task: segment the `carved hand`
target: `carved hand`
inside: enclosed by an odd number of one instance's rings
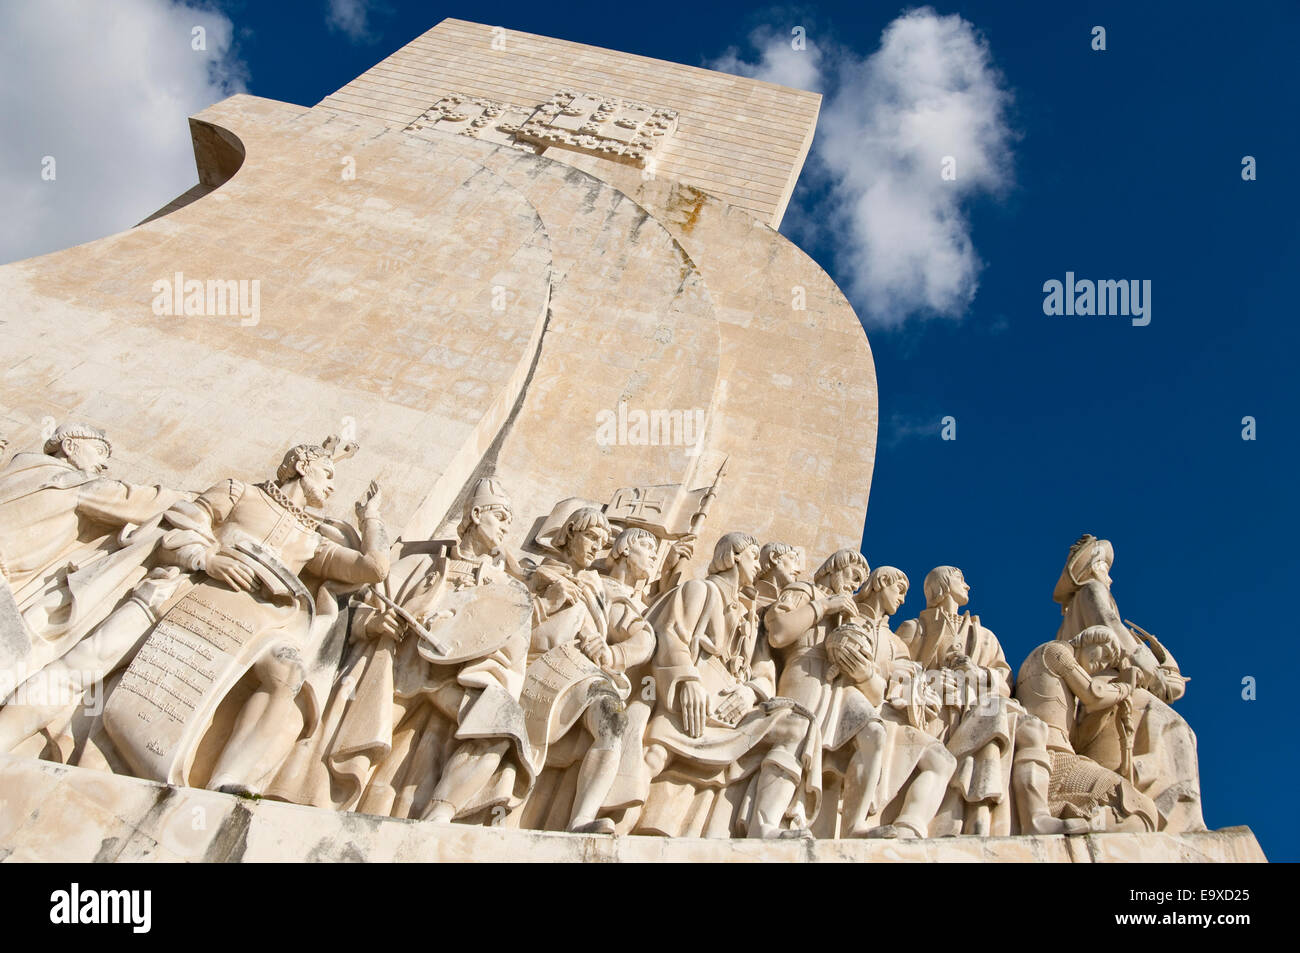
[[[582,600],[581,594],[577,586],[571,581],[564,577],[560,577],[548,588],[547,597],[555,606],[580,604]]]
[[[686,681],[679,687],[677,699],[683,728],[688,737],[697,738],[702,737],[708,714],[708,697],[702,685],[697,681]]]
[[[687,534],[674,543],[671,549],[671,553],[673,557],[673,562],[687,561],[693,558],[695,544],[698,537],[694,534]]]
[[[954,652],[948,656],[946,663],[946,667],[952,669],[972,669],[975,667],[968,655],[958,652]]]
[[[612,668],[614,660],[612,651],[604,639],[599,634],[589,633],[580,636],[580,649],[592,662],[604,669]]]
[[[912,660],[896,659],[893,664],[892,677],[902,680],[907,679],[916,679],[923,676],[923,670],[920,664]]]
[[[374,614],[366,625],[366,634],[379,638],[385,638],[400,642],[405,632],[405,625],[392,609],[385,609]]]
[[[861,650],[858,646],[850,642],[846,642],[840,646],[838,654],[838,663],[842,671],[852,680],[856,682],[864,682],[874,674],[874,664]]]
[[[251,569],[238,560],[232,557],[220,554],[213,554],[206,559],[205,570],[207,575],[237,591],[250,591],[253,587],[255,578]]]
[[[740,685],[727,691],[715,714],[717,719],[730,726],[734,726],[754,705],[757,700],[757,696],[754,690],[748,685]]]
[[[856,605],[852,596],[845,594],[836,594],[824,600],[822,618],[835,614],[844,614],[852,616],[856,616]]]
[[[928,680],[946,704],[951,704],[949,699],[958,692],[960,687],[957,673],[945,668],[946,669],[934,670],[926,673]]]
[[[377,481],[372,481],[356,504],[356,509],[358,520],[373,519],[379,519],[382,500],[382,491]]]

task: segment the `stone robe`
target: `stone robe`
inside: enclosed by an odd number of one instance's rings
[[[420,654],[420,638],[410,632],[399,642],[367,634],[366,627],[380,610],[369,602],[358,606],[352,618],[353,657],[340,674],[327,723],[337,721],[323,761],[330,777],[299,801],[341,810],[417,819],[422,817],[448,758],[461,742],[476,739],[509,741],[508,751],[492,778],[458,816],[465,817],[501,805],[511,809],[523,801],[535,778],[523,711],[519,704],[528,652],[528,631],[511,635],[502,645],[481,657],[447,665],[433,663]],[[448,542],[429,553],[417,553],[398,560],[378,588],[418,619],[437,611],[441,594],[476,587],[492,566],[491,558],[464,556],[455,542]],[[319,774],[318,758],[310,769]]]
[[[669,754],[667,765],[652,785],[636,831],[671,836],[730,836],[746,832],[753,803],[752,779],[768,759],[800,781],[796,796],[797,808],[809,824],[817,816],[821,795],[821,737],[816,716],[793,701],[776,696],[776,668],[766,641],[760,635],[756,608],[749,596],[727,592],[715,578],[686,581],[655,604],[649,615],[658,639],[654,663],[657,705],[646,734],[646,743],[662,746]],[[710,699],[710,713],[702,735],[696,739],[685,733],[677,707],[677,695],[686,681],[700,681]],[[744,685],[755,691],[757,703],[732,726],[714,717],[723,691]],[[773,739],[794,731],[800,737],[796,744],[778,746]]]
[[[1205,830],[1201,807],[1196,737],[1189,724],[1166,703],[1180,698],[1184,691],[1184,680],[1156,659],[1150,648],[1136,639],[1123,621],[1111,592],[1105,584],[1091,577],[1064,597],[1063,618],[1056,640],[1067,641],[1090,626],[1105,625],[1113,631],[1125,653],[1132,655],[1144,674],[1133,700],[1139,718],[1132,747],[1137,789],[1154,800],[1161,815],[1161,829],[1173,832]],[[1112,708],[1086,717],[1077,727],[1073,741],[1077,752],[1093,759],[1112,771],[1118,770],[1123,752]]]
[[[652,658],[656,635],[645,619],[643,606],[628,590],[590,569],[578,571],[560,560],[546,558],[529,579],[535,596],[533,633],[521,701],[525,712],[538,782],[525,807],[511,817],[511,824],[531,829],[566,830],[576,788],[578,766],[593,741],[590,733],[581,722],[588,708],[598,697],[612,699],[626,717],[634,686],[628,676]],[[639,804],[644,795],[636,786],[641,775],[642,737],[629,716],[621,750],[619,774],[599,813],[612,817]],[[609,670],[602,670],[579,650],[582,638],[601,633],[615,658]],[[576,604],[552,588],[563,577],[581,593]]]
[[[962,676],[960,691],[943,696],[939,715],[926,728],[943,742],[958,761],[948,797],[931,827],[932,837],[960,832],[966,804],[987,801],[993,806],[990,833],[997,836],[1011,833],[1010,783],[1016,722],[1021,707],[1012,698],[1012,674],[996,636],[969,613],[953,617],[931,607],[900,626],[897,635],[908,651],[909,657],[929,673],[949,668],[949,659],[955,654],[966,654],[974,669],[952,669]]]
[[[204,564],[204,557],[219,553],[239,560],[254,573],[256,582],[252,592],[237,591],[205,575],[166,606],[151,641],[172,616],[221,614],[232,621],[228,636],[238,641],[203,689],[185,732],[184,751],[168,753],[166,762],[154,756],[138,735],[130,709],[119,705],[115,718],[115,700],[138,664],[134,661],[105,708],[105,727],[121,753],[141,777],[188,785],[197,748],[222,699],[259,660],[281,651],[292,652],[301,662],[305,678],[297,697],[303,716],[303,734],[310,734],[317,725],[338,658],[325,641],[337,618],[337,594],[330,581],[354,586],[380,579],[388,564],[347,545],[310,515],[290,511],[265,487],[227,479],[206,490],[192,503],[180,502],[164,516],[170,528],[162,541],[159,557],[194,572]],[[318,587],[312,593],[299,575],[307,575]]]
[[[1029,714],[1041,720],[1047,727],[1046,750],[1050,777],[1047,795],[1049,813],[1058,818],[1092,818],[1099,808],[1111,807],[1120,818],[1138,814],[1152,831],[1158,829],[1157,807],[1119,774],[1076,752],[1071,737],[1079,716],[1088,710],[1112,711],[1128,697],[1129,686],[1119,684],[1104,676],[1091,676],[1077,660],[1072,646],[1058,641],[1038,646],[1023,663],[1017,677],[1016,696]],[[1020,754],[1028,755],[1031,749],[1025,747]]]
[[[0,698],[7,696],[18,683],[68,651],[106,617],[129,589],[142,579],[160,534],[153,530],[117,535],[125,527],[146,525],[186,495],[156,486],[135,485],[81,471],[64,459],[34,452],[16,454],[0,475],[0,604],[0,643]]]

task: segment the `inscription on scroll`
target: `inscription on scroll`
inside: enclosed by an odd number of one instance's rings
[[[156,626],[128,668],[105,709],[105,724],[124,754],[145,775],[177,783],[185,769],[184,758],[211,717],[212,709],[244,667],[245,647],[254,634],[253,626],[223,609],[219,592],[204,586],[185,595]]]

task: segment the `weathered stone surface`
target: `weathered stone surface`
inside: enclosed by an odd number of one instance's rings
[[[675,110],[678,124],[664,155],[654,154],[654,173],[702,189],[775,228],[779,224],[812,141],[821,95],[734,75],[456,19],[446,19],[322,101],[316,108],[371,117],[402,127],[414,122],[445,96],[459,94],[535,109],[563,88]],[[551,147],[546,154],[560,162],[575,162],[583,154]],[[593,173],[602,178],[619,165],[601,158]]]
[[[549,862],[984,862],[1050,863],[1127,862],[1264,862],[1265,857],[1249,828],[1236,827],[1196,834],[1097,834],[1080,837],[963,837],[901,842],[861,840],[773,841],[608,837],[453,825],[449,826],[319,810],[166,785],[26,759],[0,755],[0,783],[7,795],[0,808],[0,852],[8,862],[172,861],[337,862],[359,861],[474,862],[528,861]]]

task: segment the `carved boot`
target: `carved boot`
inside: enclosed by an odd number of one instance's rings
[[[1018,759],[1012,774],[1016,784],[1016,793],[1019,800],[1022,834],[1051,835],[1069,835],[1087,833],[1092,827],[1087,819],[1078,818],[1062,819],[1054,817],[1050,812],[1046,795],[1050,779],[1050,772],[1046,765],[1036,759],[1027,757]]]
[[[813,836],[810,831],[804,828],[788,829],[780,826],[797,790],[798,780],[777,764],[769,762],[764,764],[758,779],[753,816],[748,825],[748,837],[766,839],[789,839]]]
[[[613,835],[616,825],[612,819],[596,816],[616,776],[620,757],[619,749],[592,747],[584,758],[577,778],[577,791],[568,829],[572,833]]]

